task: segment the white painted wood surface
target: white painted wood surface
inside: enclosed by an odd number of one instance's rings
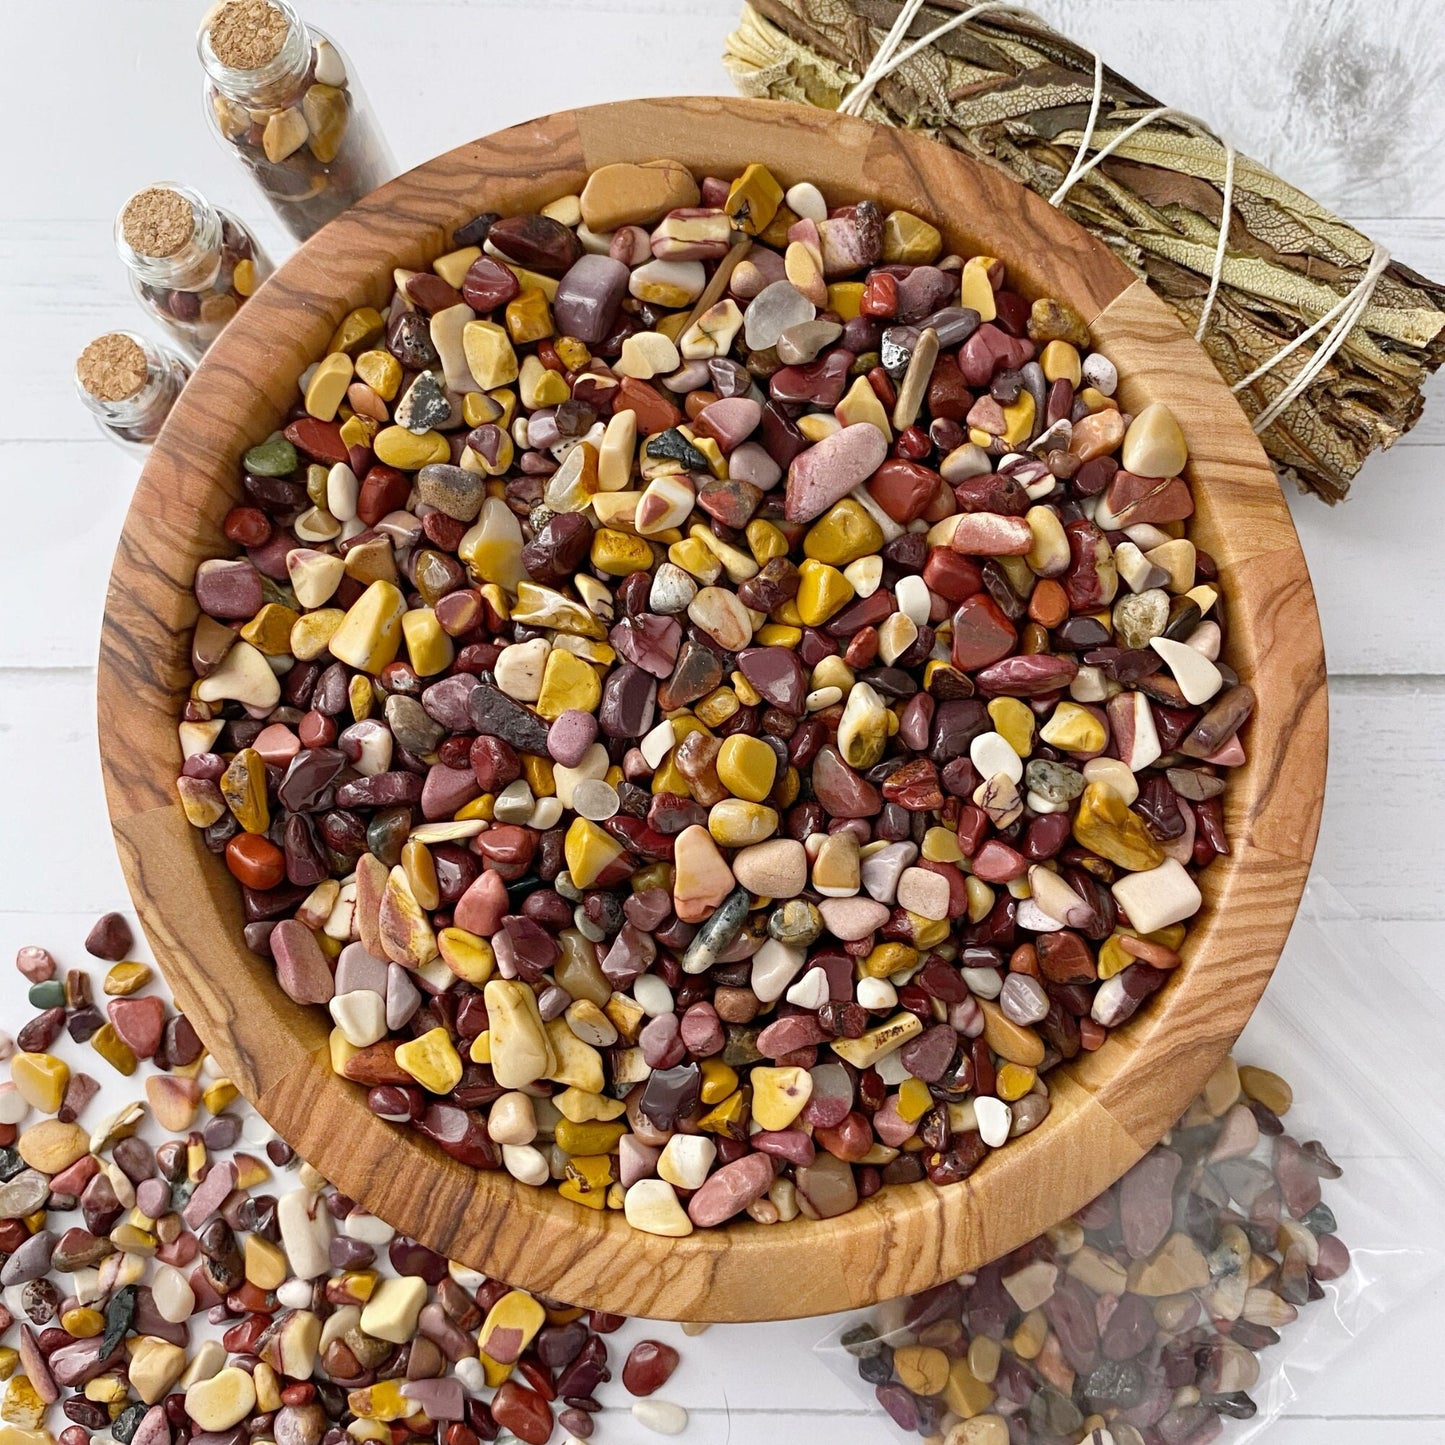
[[[203,7],[188,0],[66,0],[65,6],[7,6],[10,56],[65,54],[61,89],[50,65],[12,64],[7,94],[11,116],[29,118],[0,159],[0,308],[12,357],[0,403],[0,465],[13,545],[0,579],[0,786],[8,844],[0,854],[0,958],[29,941],[49,945],[65,963],[83,961],[81,941],[94,913],[127,902],[106,825],[95,752],[93,661],[106,573],[137,465],[96,435],[69,389],[72,357],[91,336],[120,325],[144,330],[109,240],[114,210],[132,190],[159,178],[186,182],[251,221],[277,257],[286,250],[280,229],[204,128],[192,34]],[[1162,99],[1203,116],[1248,151],[1348,215],[1424,274],[1445,276],[1445,199],[1441,199],[1440,0],[1040,0],[1037,8]],[[1445,387],[1437,379],[1424,423],[1391,453],[1372,460],[1341,513],[1300,498],[1292,506],[1315,578],[1333,677],[1331,770],[1317,871],[1428,977],[1445,948],[1445,586],[1438,499],[1445,462]],[[728,92],[719,56],[737,0],[327,0],[301,5],[348,50],[403,166],[547,108],[646,94]],[[827,1322],[718,1329],[682,1345],[686,1362],[667,1393],[692,1408],[698,1445],[763,1445],[793,1437],[852,1445],[889,1439],[885,1425],[811,1353]],[[1445,1440],[1445,1396],[1436,1359],[1445,1319],[1445,1291],[1436,1288],[1378,1327],[1291,1408],[1270,1438],[1285,1445],[1433,1445]],[[14,1029],[27,1015],[21,978],[0,970],[0,1023]],[[598,1439],[635,1442],[645,1433],[624,1417],[605,1416]],[[1295,950],[1285,966],[1306,971],[1312,962]],[[1366,998],[1371,959],[1358,960]]]

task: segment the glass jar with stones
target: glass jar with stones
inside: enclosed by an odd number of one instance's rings
[[[250,172],[284,224],[301,241],[395,174],[394,162],[346,57],[328,37],[303,22],[285,0],[221,0],[207,14],[198,33],[198,49],[206,74],[206,111],[213,130]]]
[[[197,191],[164,182],[147,187],[129,198],[116,220],[115,237],[118,253],[128,269],[133,292],[144,307],[197,359],[271,270],[270,262],[248,229],[235,217],[211,205]]]
[[[190,374],[189,362],[169,348],[128,332],[111,332],[95,339],[83,350],[76,363],[75,378],[78,394],[106,434],[127,448],[141,452],[155,440]]]

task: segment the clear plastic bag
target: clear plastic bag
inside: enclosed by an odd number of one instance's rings
[[[1438,1231],[1439,1203],[1445,1196],[1445,1099],[1432,1089],[1413,1089],[1407,1114],[1391,1081],[1439,1077],[1439,1042],[1427,1025],[1437,1008],[1420,978],[1328,884],[1312,882],[1273,982],[1234,1050],[1235,1061],[1279,1073],[1293,1090],[1293,1105],[1283,1120],[1284,1131],[1299,1142],[1318,1140],[1344,1174],[1322,1180],[1323,1202],[1337,1219],[1336,1236],[1350,1251],[1350,1266],[1339,1278],[1318,1285],[1324,1295],[1300,1306],[1297,1320],[1279,1327],[1280,1340],[1258,1353],[1259,1379],[1246,1391],[1257,1410],[1250,1419],[1225,1418],[1223,1437],[1233,1445],[1254,1440],[1336,1362],[1381,1315],[1397,1309],[1445,1274],[1445,1250]],[[896,1302],[844,1320],[815,1348],[826,1363],[878,1412],[878,1431],[913,1440],[879,1407],[876,1387],[860,1377],[860,1360],[843,1343],[859,1325],[868,1324],[894,1349],[915,1343]],[[1061,1435],[1014,1426],[1013,1441],[1059,1442],[1088,1439],[1084,1428]],[[951,1445],[1007,1438],[984,1429],[957,1431]],[[921,1432],[948,1436],[957,1416],[945,1415],[941,1426],[925,1417]],[[1187,1433],[1171,1445],[1192,1445],[1220,1434],[1215,1427]],[[1001,1400],[979,1411],[1031,1416]],[[1272,1141],[1264,1137],[1253,1157],[1269,1161]],[[1166,1437],[1145,1430],[1145,1442]]]

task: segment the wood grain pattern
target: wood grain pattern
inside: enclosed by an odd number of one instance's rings
[[[1197,1090],[1248,1017],[1282,948],[1307,871],[1321,808],[1326,726],[1323,653],[1308,574],[1280,493],[1246,421],[1203,356],[1168,313],[1104,249],[1030,193],[930,142],[815,111],[755,101],[682,99],[634,102],[550,116],[459,148],[378,191],[307,244],[243,310],[187,387],[142,476],[113,572],[99,667],[102,758],[113,829],[137,908],[175,997],[227,1071],[281,1133],[345,1192],[428,1245],[518,1285],[587,1305],[640,1316],[721,1320],[795,1317],[871,1302],[935,1284],[1022,1242],[1093,1196],[1149,1149]],[[965,1184],[941,1191],[925,1184],[885,1190],[840,1220],[770,1228],[748,1223],[671,1242],[634,1233],[617,1213],[596,1214],[497,1174],[478,1174],[369,1114],[362,1091],[329,1073],[324,1014],[294,1006],[240,941],[240,904],[231,878],[186,823],[172,788],[179,761],[173,721],[189,683],[186,640],[196,612],[188,584],[196,561],[225,549],[218,524],[237,493],[240,452],[277,423],[295,394],[295,381],[350,306],[385,301],[392,266],[422,267],[444,248],[451,227],[483,207],[511,212],[575,188],[593,166],[664,155],[728,175],[761,158],[785,184],[808,177],[834,198],[872,197],[928,215],[957,249],[1005,256],[1022,290],[1070,299],[1128,378],[1123,402],[1168,401],[1189,439],[1201,542],[1219,559],[1230,597],[1231,662],[1261,695],[1247,738],[1252,756],[1227,796],[1234,854],[1205,873],[1206,908],[1172,983],[1105,1049],[1050,1076],[1055,1108],[1043,1127],[997,1153]]]

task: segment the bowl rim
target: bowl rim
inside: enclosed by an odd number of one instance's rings
[[[1322,806],[1327,730],[1324,652],[1306,563],[1272,468],[1227,386],[1174,315],[1102,243],[1007,176],[926,138],[809,107],[720,96],[626,101],[545,115],[449,151],[380,188],[306,242],[247,302],[198,367],[146,462],[119,539],[102,630],[97,691],[101,766],[116,845],[138,914],[168,985],[222,1068],[279,1133],[334,1184],[406,1234],[512,1285],[613,1313],[685,1320],[765,1320],[854,1308],[935,1285],[1016,1247],[1092,1199],[1152,1148],[1193,1099],[1242,1029],[1277,963],[1308,873]],[[769,1227],[746,1221],[672,1240],[632,1231],[618,1211],[595,1212],[497,1173],[476,1172],[368,1112],[364,1090],[330,1072],[325,1011],[293,1004],[241,940],[239,892],[221,860],[206,852],[177,802],[177,710],[190,685],[188,634],[197,612],[190,588],[195,563],[226,548],[219,523],[238,492],[239,456],[294,405],[297,379],[350,308],[384,303],[394,265],[421,265],[450,248],[450,228],[483,209],[513,211],[573,192],[598,165],[665,157],[731,175],[760,159],[785,183],[811,178],[833,199],[872,196],[931,219],[957,249],[1001,256],[1026,294],[1059,296],[1077,306],[1119,371],[1123,406],[1166,400],[1186,433],[1197,513],[1190,531],[1219,561],[1230,624],[1229,658],[1260,699],[1247,735],[1249,757],[1224,795],[1232,853],[1202,872],[1205,911],[1184,945],[1185,964],[1147,1007],[1099,1050],[1051,1072],[1052,1116],[956,1186],[892,1185],[836,1219]]]

